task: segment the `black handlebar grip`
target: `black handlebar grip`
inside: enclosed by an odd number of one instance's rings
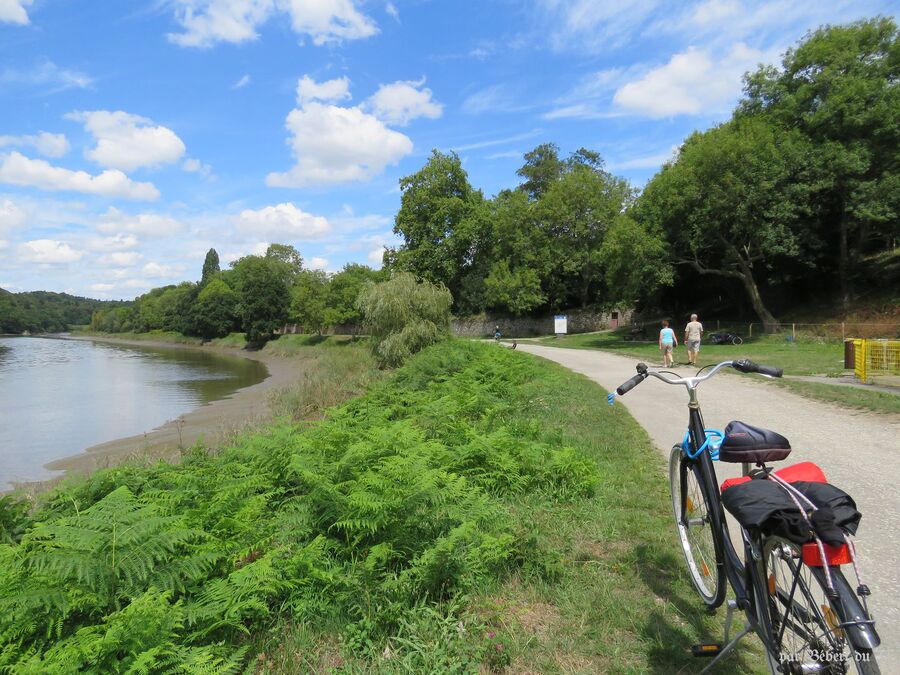
[[[742,359],[732,363],[734,368],[742,372],[749,373],[757,373],[773,377],[782,377],[783,373],[783,369],[757,364],[748,359]]]
[[[761,365],[757,365],[757,372],[761,374],[766,375],[773,377],[778,378],[782,377],[783,373],[783,369],[770,366]]]
[[[648,376],[644,373],[638,373],[616,389],[616,393],[621,396],[625,394],[643,381]]]

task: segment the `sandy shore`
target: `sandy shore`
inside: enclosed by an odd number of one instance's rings
[[[271,418],[269,402],[271,392],[285,388],[297,380],[304,370],[305,359],[298,357],[286,358],[274,356],[262,351],[249,351],[239,349],[113,338],[85,337],[73,337],[68,339],[89,340],[127,345],[200,350],[242,357],[262,362],[268,370],[268,375],[262,382],[239,390],[228,398],[215,401],[197,408],[146,433],[106,442],[88,448],[80,454],[54,461],[45,465],[49,470],[82,473],[86,474],[138,456],[171,460],[179,456],[181,448],[188,448],[201,439],[207,445],[215,445],[242,430]]]

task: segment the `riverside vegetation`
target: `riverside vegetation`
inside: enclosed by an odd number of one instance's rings
[[[549,363],[488,345],[449,340],[423,351],[394,373],[377,380],[366,394],[328,412],[323,421],[302,425],[280,423],[216,451],[194,448],[176,465],[118,467],[68,481],[29,506],[6,496],[0,509],[0,670],[20,673],[109,672],[307,672],[311,671],[472,672],[522,662],[549,673],[579,667],[606,670],[616,664],[642,671],[686,662],[683,646],[714,632],[716,620],[701,613],[679,571],[665,504],[661,463],[645,435],[623,411],[606,408],[602,389]],[[753,668],[738,660],[739,672]]]

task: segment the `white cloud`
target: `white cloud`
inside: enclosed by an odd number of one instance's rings
[[[72,248],[67,242],[47,239],[40,239],[21,243],[17,249],[19,258],[23,261],[38,264],[62,264],[79,261],[83,256],[84,252]]]
[[[464,113],[473,115],[485,113],[516,112],[528,109],[530,106],[518,103],[514,94],[507,84],[499,84],[486,87],[468,96],[460,106]]]
[[[90,291],[100,292],[104,292],[112,290],[115,286],[114,284],[104,283],[97,283],[89,285]]]
[[[10,199],[0,199],[0,233],[7,232],[24,224],[27,218],[27,213]]]
[[[297,164],[286,173],[270,173],[266,179],[267,185],[274,187],[305,187],[315,185],[325,185],[368,180],[383,172],[386,166],[396,164],[403,157],[412,152],[413,144],[407,136],[387,128],[381,120],[357,107],[347,108],[317,103],[311,103],[292,111],[287,117],[286,126],[292,136],[290,142]]]
[[[377,91],[367,100],[367,108],[371,110],[374,115],[390,124],[401,126],[406,126],[410,121],[419,117],[426,117],[432,119],[438,118],[442,115],[443,105],[432,100],[432,90],[423,87],[425,81],[423,77],[420,81],[399,81],[386,85],[381,85]]]
[[[617,90],[613,98],[613,103],[622,109],[648,117],[659,118],[683,114],[716,113],[728,109],[740,94],[743,74],[763,59],[763,53],[739,43],[722,59],[715,60],[708,51],[692,48],[672,56],[669,62],[648,72],[637,80],[627,83]]]
[[[534,15],[542,35],[548,36],[551,46],[558,51],[584,51],[595,52],[615,49],[628,43],[643,24],[649,20],[659,6],[663,5],[662,0],[631,0],[627,2],[601,2],[597,0],[538,0]]]
[[[33,0],[0,0],[0,23],[6,22],[21,25],[27,25],[29,22],[29,18],[25,8],[31,5]]]
[[[68,113],[67,118],[84,123],[85,129],[92,134],[97,142],[96,147],[85,152],[86,157],[107,168],[112,168],[128,171],[143,167],[152,167],[179,160],[185,151],[185,145],[173,131],[163,126],[156,125],[149,119],[121,111],[101,111]]]
[[[245,74],[238,80],[233,84],[231,88],[237,90],[235,89],[240,89],[248,85],[251,81],[251,77],[249,74]]]
[[[73,191],[91,194],[137,200],[157,200],[161,194],[151,182],[135,182],[118,170],[106,170],[98,175],[91,175],[84,171],[76,171],[54,166],[43,160],[30,159],[17,152],[0,154],[0,183],[31,187],[49,191]]]
[[[192,173],[198,173],[205,178],[213,178],[213,171],[211,165],[206,164],[195,158],[186,158],[181,166],[183,170]]]
[[[142,267],[142,274],[147,278],[159,278],[172,277],[181,272],[182,268],[178,266],[175,266],[160,264],[156,262],[149,262]]]
[[[0,74],[0,85],[15,85],[45,89],[47,93],[55,93],[73,88],[84,89],[90,87],[93,83],[93,78],[83,73],[61,68],[51,61],[43,61],[29,68],[19,69],[7,67]]]
[[[309,35],[315,45],[365,38],[376,34],[378,29],[375,23],[356,8],[357,0],[317,0],[313,3],[309,0],[276,0],[276,6],[291,15],[292,25],[295,32],[301,35]]]
[[[87,244],[88,248],[93,251],[104,252],[120,251],[135,248],[140,242],[134,235],[121,233],[108,237],[95,237],[90,239]]]
[[[309,36],[316,45],[368,37],[379,31],[372,20],[357,10],[356,0],[174,0],[176,20],[182,25],[184,32],[167,35],[171,41],[182,46],[208,48],[219,42],[239,43],[257,39],[259,27],[275,15],[286,14],[290,17],[294,31],[301,36]]]
[[[6,240],[0,240],[0,250],[2,250],[8,248],[9,244],[10,243]],[[8,286],[4,283],[0,283],[0,288],[4,288]]]
[[[400,23],[400,17],[399,12],[393,2],[386,2],[385,9],[386,13],[392,17],[397,23]]]
[[[140,253],[132,251],[118,251],[99,257],[99,263],[106,265],[114,265],[120,267],[130,267],[138,263],[144,257]]]
[[[314,239],[319,238],[327,234],[331,228],[330,224],[326,218],[307,213],[299,209],[291,203],[284,203],[273,206],[268,206],[258,210],[244,210],[235,219],[236,226],[239,230],[259,236],[265,237],[272,241],[292,241]]]
[[[45,132],[40,132],[39,134],[33,135],[11,136],[8,135],[0,136],[0,148],[8,146],[21,147],[33,147],[40,153],[49,157],[60,157],[66,154],[70,147],[65,135]]]
[[[368,253],[367,258],[369,264],[378,269],[382,266],[383,260],[383,256],[387,248],[383,246],[379,246]]]
[[[641,168],[658,168],[675,157],[679,149],[679,145],[673,145],[666,151],[650,155],[640,156],[619,162],[611,162],[609,167],[617,170]]]
[[[145,213],[133,215],[127,214],[111,206],[101,217],[96,230],[106,234],[122,234],[126,233],[154,237],[167,237],[178,233],[183,229],[183,225],[173,218],[159,214]]]
[[[350,81],[346,76],[339,78],[318,83],[311,79],[307,74],[298,80],[297,91],[297,104],[301,107],[307,103],[315,101],[334,103],[350,99],[349,87]]]
[[[329,265],[329,261],[327,259],[320,257],[314,257],[309,261],[307,266],[311,269],[325,271]]]

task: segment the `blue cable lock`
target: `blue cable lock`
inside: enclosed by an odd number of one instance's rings
[[[702,452],[708,448],[711,459],[715,460],[719,460],[719,449],[724,439],[724,432],[716,429],[705,429],[706,436],[706,440],[697,451],[692,453],[690,450],[690,433],[686,430],[682,443],[682,448],[688,458],[693,459],[699,456]]]

